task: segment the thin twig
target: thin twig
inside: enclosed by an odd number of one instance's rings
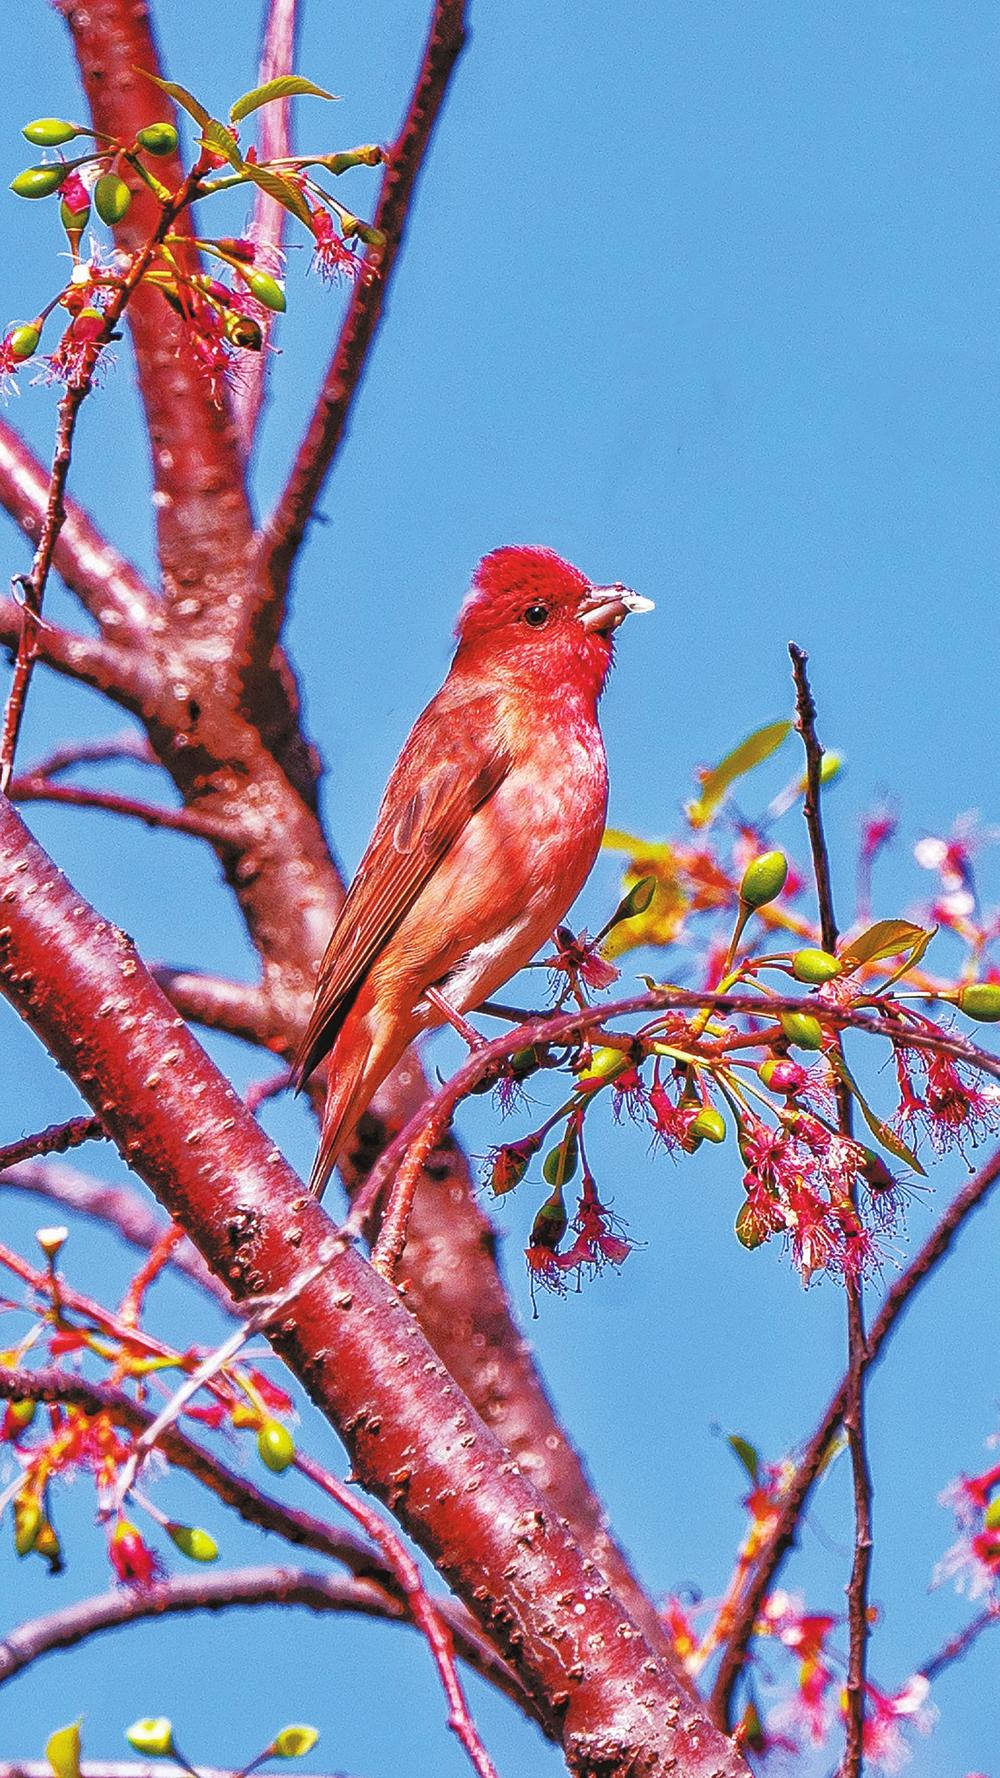
[[[111,791],[53,782],[49,776],[27,773],[12,777],[8,787],[8,794],[13,802],[44,802],[66,806],[100,810],[137,819],[149,827],[170,830],[208,840],[219,846],[228,842],[236,846],[240,840],[225,831],[218,819],[197,810],[160,807]]]
[[[988,1605],[960,1631],[948,1639],[935,1654],[924,1661],[915,1671],[931,1681],[935,1679],[952,1664],[964,1657],[985,1630],[1000,1622],[1000,1602],[994,1601]]]
[[[298,27],[297,0],[269,0],[264,25],[257,84],[262,85],[293,71]],[[231,393],[235,425],[246,457],[251,454],[265,397],[270,354],[267,350],[244,355],[246,361]],[[291,150],[291,102],[284,98],[260,109],[259,159],[266,163],[289,157]],[[259,187],[256,192],[251,234],[255,244],[281,250],[288,211]]]
[[[438,1608],[423,1584],[418,1566],[393,1530],[361,1496],[353,1492],[333,1474],[302,1453],[297,1453],[295,1466],[333,1499],[360,1524],[370,1538],[381,1550],[404,1593],[413,1620],[426,1639],[441,1680],[449,1708],[448,1724],[465,1750],[479,1778],[498,1778],[495,1769],[481,1741],[470,1713],[456,1668],[451,1634]]]
[[[746,1651],[763,1603],[781,1565],[796,1539],[797,1529],[816,1480],[826,1464],[847,1404],[849,1378],[844,1376],[800,1458],[792,1478],[783,1490],[777,1518],[755,1561],[746,1586],[731,1618],[728,1640],[710,1698],[713,1717],[724,1729],[732,1727],[734,1690],[746,1659]],[[874,1369],[903,1312],[921,1286],[947,1255],[959,1231],[973,1211],[981,1206],[1000,1177],[1000,1148],[959,1192],[911,1262],[891,1287],[873,1321],[868,1338],[868,1369]]]
[[[853,1560],[848,1588],[849,1652],[845,1696],[846,1742],[840,1778],[859,1778],[862,1771],[867,1657],[869,1635],[868,1592],[872,1555],[872,1481],[866,1441],[864,1386],[867,1357],[861,1273],[847,1270],[844,1277],[848,1334],[848,1387],[843,1423],[848,1438],[853,1482],[855,1527]],[[793,642],[789,646],[796,696],[796,725],[803,741],[807,771],[803,810],[810,841],[823,947],[834,954],[839,934],[834,907],[828,851],[822,819],[821,794],[823,751],[815,728],[816,708],[807,673],[807,654]],[[844,1081],[838,1078],[836,1090],[841,1133],[851,1136],[851,1095]],[[848,1190],[853,1210],[857,1211],[856,1187],[852,1182]]]
[[[87,1114],[50,1126],[42,1131],[19,1139],[0,1147],[0,1173],[20,1163],[46,1155],[63,1153],[92,1140],[108,1140],[100,1118]]]
[[[24,776],[33,780],[53,778],[84,763],[106,763],[124,761],[155,765],[157,761],[147,738],[135,730],[127,729],[105,739],[72,741],[56,747],[26,770]]]
[[[112,335],[130,298],[141,281],[159,244],[191,199],[197,184],[197,176],[189,174],[176,194],[163,205],[155,227],[143,248],[133,258],[127,273],[115,290],[104,312],[100,334],[89,347],[80,373],[63,393],[59,404],[56,438],[42,528],[29,575],[18,578],[24,593],[21,628],[12,682],[0,734],[0,792],[6,792],[11,776],[32,672],[37,657],[43,599],[56,547],[66,517],[65,494],[76,422],[83,403],[91,388],[101,351]]]
[[[465,38],[465,0],[437,0],[423,57],[403,127],[386,161],[374,223],[385,235],[385,245],[378,251],[377,277],[357,281],[319,396],[284,489],[261,535],[261,591],[258,603],[269,620],[262,626],[251,612],[260,659],[267,660],[274,636],[279,632],[290,570],[341,440],[383,311],[419,174],[443,99]]]
[[[145,1762],[122,1760],[99,1760],[83,1759],[79,1767],[79,1778],[189,1778],[188,1770],[168,1761]],[[53,1778],[53,1768],[47,1760],[28,1759],[24,1760],[0,1760],[0,1778]],[[242,1778],[242,1774],[234,1768],[220,1768],[207,1765],[199,1761],[198,1768],[199,1778]],[[327,1775],[303,1774],[301,1778],[347,1778],[345,1773],[332,1773]]]

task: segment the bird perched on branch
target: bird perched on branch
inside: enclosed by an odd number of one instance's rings
[[[613,659],[613,633],[629,613],[652,609],[652,603],[620,585],[595,587],[580,571],[546,548],[510,547],[496,550],[480,563],[457,622],[457,650],[444,684],[414,725],[388,783],[372,836],[320,964],[312,1014],[292,1064],[297,1088],[327,1055],[328,1083],[321,1140],[309,1187],[321,1193],[361,1113],[416,1034],[480,1004],[521,968],[550,937],[584,884],[600,846],[606,814],[608,772],[596,708]]]

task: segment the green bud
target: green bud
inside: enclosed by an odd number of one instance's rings
[[[44,1518],[36,1534],[33,1551],[47,1562],[51,1574],[60,1574],[64,1566],[62,1548],[57,1533],[48,1518]]]
[[[788,867],[784,854],[776,849],[757,856],[746,868],[740,886],[740,898],[745,906],[755,910],[772,901],[781,893],[787,877]]]
[[[621,919],[629,919],[645,913],[651,905],[657,890],[657,880],[655,875],[649,874],[640,878],[631,888],[620,904],[619,914]]]
[[[70,122],[54,118],[40,118],[23,127],[22,134],[28,142],[35,146],[46,147],[59,146],[87,132]]]
[[[12,357],[20,363],[28,359],[36,352],[41,336],[41,328],[35,322],[19,325],[13,328],[7,338],[7,343]]]
[[[10,184],[9,188],[15,195],[27,199],[39,199],[47,197],[59,188],[69,171],[69,167],[61,162],[30,167],[22,171]]]
[[[781,1027],[788,1041],[795,1046],[808,1050],[818,1050],[822,1048],[823,1040],[823,1031],[819,1021],[809,1014],[793,1012],[780,1014]]]
[[[16,1436],[30,1427],[35,1416],[37,1408],[36,1402],[30,1399],[10,1400],[7,1407],[5,1418],[9,1427]]]
[[[813,947],[807,947],[798,951],[792,958],[792,968],[795,976],[799,981],[813,985],[821,985],[841,974],[842,966],[838,959],[825,950]]]
[[[768,1237],[768,1232],[760,1216],[749,1203],[745,1203],[740,1209],[735,1222],[735,1232],[738,1240],[747,1250],[752,1251],[764,1244]]]
[[[383,229],[355,220],[353,232],[363,244],[375,248],[381,248],[385,246],[387,237]]]
[[[562,1187],[558,1186],[547,1200],[541,1205],[534,1218],[529,1245],[545,1248],[554,1252],[562,1241],[568,1226],[568,1219],[562,1193]]]
[[[547,1183],[555,1188],[561,1189],[576,1173],[578,1162],[578,1141],[575,1128],[570,1124],[562,1141],[545,1156],[542,1166],[543,1177]]]
[[[132,194],[126,183],[114,173],[106,173],[98,180],[94,190],[94,202],[98,215],[105,224],[114,225],[121,221],[128,212],[132,202]]]
[[[152,1717],[137,1720],[126,1731],[126,1739],[134,1750],[149,1757],[168,1756],[174,1752],[174,1746],[171,1721],[164,1717]]]
[[[227,339],[235,346],[245,350],[258,351],[262,349],[263,341],[263,332],[258,322],[251,317],[242,314],[235,310],[226,310],[224,318],[224,324]]]
[[[258,1452],[265,1466],[274,1473],[281,1474],[294,1462],[296,1454],[295,1442],[291,1434],[283,1424],[275,1420],[265,1420],[258,1430],[257,1441]]]
[[[985,1512],[984,1521],[984,1529],[991,1531],[1000,1530],[1000,1497],[991,1501]]]
[[[81,1719],[77,1720],[53,1732],[45,1744],[45,1755],[56,1778],[80,1778],[81,1740]]]
[[[209,1533],[199,1527],[190,1527],[177,1523],[168,1523],[165,1528],[172,1541],[181,1552],[191,1560],[202,1563],[209,1563],[218,1559],[218,1547]]]
[[[17,1556],[23,1557],[30,1553],[34,1546],[43,1521],[43,1514],[40,1500],[31,1493],[23,1492],[14,1499],[14,1545]]]
[[[268,1751],[271,1757],[291,1758],[300,1757],[311,1751],[319,1739],[319,1731],[310,1725],[296,1724],[286,1726],[275,1738]]]
[[[259,303],[271,311],[281,313],[286,310],[286,300],[284,291],[276,279],[264,271],[248,271],[241,274],[251,293]]]
[[[178,133],[172,124],[160,122],[145,127],[138,132],[136,138],[138,145],[148,153],[155,156],[166,156],[174,152],[178,145]]]
[[[535,1046],[527,1046],[514,1052],[510,1059],[510,1066],[515,1079],[520,1080],[526,1079],[543,1065],[542,1052]]]
[[[970,982],[961,987],[957,996],[957,1003],[961,1011],[974,1020],[981,1022],[994,1022],[1000,1019],[1000,983],[988,982]]]
[[[630,1065],[627,1052],[608,1046],[594,1050],[587,1066],[579,1072],[577,1079],[582,1085],[591,1086],[598,1082],[613,1079]]]
[[[701,1109],[691,1125],[689,1133],[692,1137],[717,1143],[724,1142],[726,1135],[726,1125],[722,1114],[714,1106],[706,1106]]]

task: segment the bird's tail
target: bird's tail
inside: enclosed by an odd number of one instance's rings
[[[335,1046],[329,1062],[327,1093],[322,1122],[321,1140],[309,1180],[309,1189],[318,1197],[322,1196],[342,1149],[368,1102],[375,1083],[370,1082],[368,1064],[370,1052],[356,1045],[342,1057],[336,1053],[341,1046]]]

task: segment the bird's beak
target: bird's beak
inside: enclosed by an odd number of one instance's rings
[[[592,587],[581,602],[578,611],[579,619],[587,630],[607,635],[617,628],[629,614],[647,612],[654,609],[654,602],[619,584],[610,586]]]

